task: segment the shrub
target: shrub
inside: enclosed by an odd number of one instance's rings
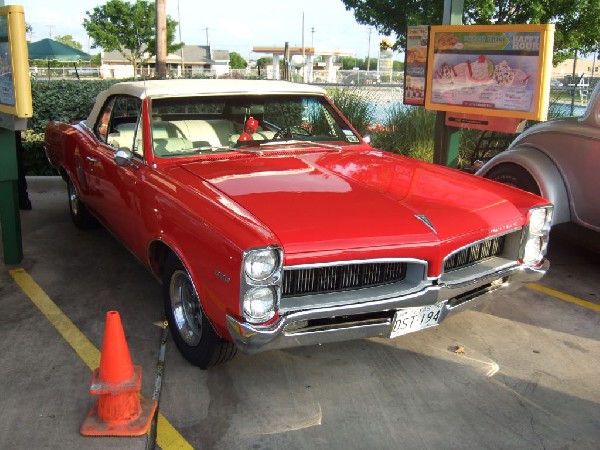
[[[32,81],[33,116],[30,122],[31,130],[42,133],[48,121],[57,120],[68,122],[80,119],[85,119],[93,106],[98,93],[116,82],[112,80],[58,80],[54,81]]]
[[[35,132],[31,130],[28,130],[21,133],[23,149],[23,164],[27,175],[56,175],[56,171],[51,167],[45,155],[43,145],[44,133]]]
[[[328,90],[328,94],[334,103],[347,118],[357,131],[362,135],[366,134],[369,130],[369,127],[374,120],[374,105],[368,98],[360,94],[360,89],[346,87]]]
[[[384,150],[427,161],[432,161],[433,157],[433,140],[435,128],[436,114],[434,111],[428,111],[421,107],[412,107],[396,106],[391,108],[381,131],[373,131],[373,145],[377,148]]]
[[[32,80],[31,85],[32,91],[33,115],[29,123],[29,130],[22,132],[23,156],[25,171],[27,175],[51,175],[56,174],[47,161],[43,148],[44,132],[46,124],[51,120],[58,120],[66,122],[85,119],[93,106],[97,95],[116,81],[110,80],[71,80],[37,81]]]

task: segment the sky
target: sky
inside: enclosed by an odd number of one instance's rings
[[[349,50],[357,57],[377,56],[379,42],[382,37],[373,29],[369,33],[369,27],[357,23],[352,12],[346,10],[341,0],[304,0],[299,2],[286,0],[167,0],[167,14],[181,25],[181,40],[189,45],[206,45],[207,38],[213,50],[226,50],[238,52],[246,59],[256,59],[264,55],[251,52],[253,47],[268,46],[284,47],[286,41],[292,46],[302,47],[302,19],[304,13],[304,43],[307,48],[314,43],[314,47]],[[94,7],[104,4],[106,0],[5,0],[5,5],[18,4],[24,7],[26,22],[32,26],[33,34],[27,38],[32,41],[63,35],[72,35],[74,39],[82,44],[84,51],[97,54],[99,50],[91,49],[92,42],[87,36],[82,24],[88,10],[91,14]]]

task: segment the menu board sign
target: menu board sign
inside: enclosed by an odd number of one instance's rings
[[[25,35],[25,24],[23,7],[14,5],[0,7],[0,112],[11,114],[18,117],[25,118],[32,116],[31,84],[30,82],[27,46]]]
[[[539,120],[545,120],[547,115],[552,54],[554,25],[501,25],[475,26],[431,26],[425,104],[428,109],[495,116]]]
[[[404,97],[403,104],[425,106],[425,94],[428,44],[429,34],[429,26],[409,26],[407,30],[407,49],[405,55]]]

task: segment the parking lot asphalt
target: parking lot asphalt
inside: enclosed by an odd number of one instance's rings
[[[597,449],[600,435],[600,256],[574,245],[562,236],[552,236],[550,248],[551,270],[541,282],[472,310],[453,315],[438,327],[391,340],[371,339],[262,353],[254,356],[240,355],[226,364],[204,372],[185,362],[169,339],[166,344],[156,439],[156,448],[247,449],[485,449]],[[24,259],[19,265],[0,265],[0,338],[2,394],[0,398],[0,448],[103,449],[153,448],[155,437],[118,438],[81,436],[78,429],[96,399],[89,394],[91,371],[98,363],[107,310],[119,310],[133,362],[143,366],[142,396],[153,396],[163,329],[162,299],[158,282],[103,228],[81,232],[70,223],[65,182],[55,177],[29,178],[33,210],[21,212]]]

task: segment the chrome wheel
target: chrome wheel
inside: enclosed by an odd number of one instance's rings
[[[73,222],[79,229],[87,229],[95,227],[97,224],[95,217],[91,214],[79,196],[75,187],[72,181],[68,178],[67,183],[68,188],[67,190],[70,214]]]
[[[188,271],[176,255],[171,253],[167,257],[162,275],[163,279],[163,294],[165,313],[174,342],[185,359],[204,370],[217,364],[223,363],[234,357],[236,353],[236,349],[234,345],[219,336],[208,319],[200,303],[198,295]]]
[[[72,183],[70,181],[68,184],[68,190],[70,209],[74,216],[79,216],[80,209],[80,205],[79,198],[75,189]]]
[[[170,281],[169,294],[174,324],[178,333],[186,344],[190,346],[196,346],[200,343],[202,336],[202,312],[197,294],[186,271],[182,270],[175,270],[172,275]]]

